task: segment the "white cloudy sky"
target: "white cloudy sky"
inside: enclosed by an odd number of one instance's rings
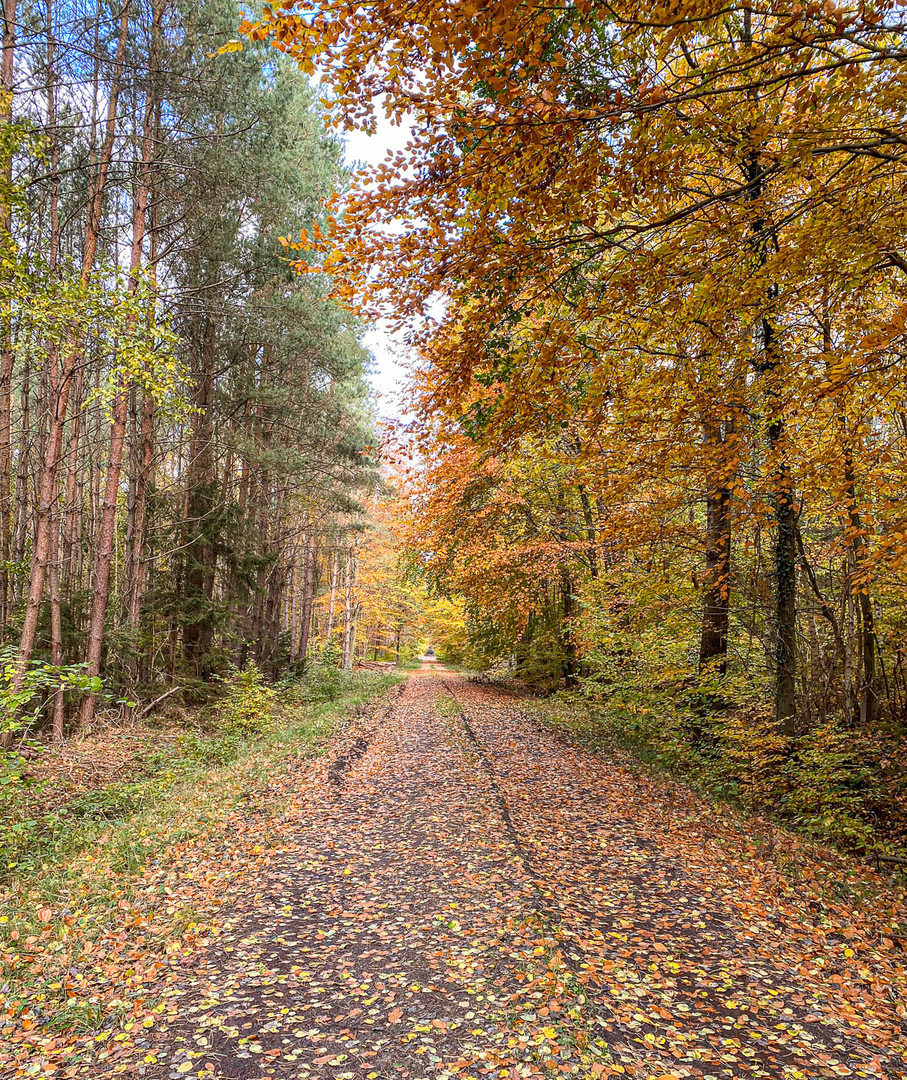
[[[407,356],[405,347],[378,321],[367,330],[365,337],[365,343],[375,356],[375,365],[370,380],[379,396],[380,413],[386,417],[400,416],[404,410],[400,400],[403,384],[411,365],[411,359]],[[361,163],[371,165],[381,163],[389,151],[402,150],[410,135],[410,128],[391,125],[379,112],[377,131],[374,135],[367,135],[361,132],[346,133],[346,156],[349,164]]]

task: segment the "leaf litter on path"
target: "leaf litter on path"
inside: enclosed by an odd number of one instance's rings
[[[161,1080],[190,1076],[245,1080],[321,1077],[342,1080],[629,1076],[652,1080],[762,1077],[907,1076],[904,956],[896,942],[844,906],[810,905],[807,885],[798,897],[769,862],[736,857],[715,843],[707,810],[690,794],[682,827],[666,817],[653,781],[564,742],[523,715],[511,697],[446,672],[420,671],[384,713],[343,737],[326,761],[272,780],[286,786],[287,810],[258,838],[248,829],[228,848],[178,853],[186,895],[220,890],[216,931],[176,962],[161,957],[158,985],[120,1027],[76,1040],[18,1029],[16,1062],[5,1075],[132,1076]],[[137,964],[137,948],[127,928],[115,965]]]

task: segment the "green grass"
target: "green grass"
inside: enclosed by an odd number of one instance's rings
[[[158,755],[151,765],[153,772],[136,781],[110,785],[73,800],[33,842],[0,893],[0,976],[12,1001],[32,999],[38,990],[30,964],[21,964],[38,936],[49,960],[42,980],[49,989],[59,984],[54,954],[65,955],[75,937],[81,945],[100,936],[115,920],[118,908],[127,905],[143,886],[142,868],[167,865],[167,849],[177,843],[214,837],[219,844],[229,843],[230,818],[239,808],[260,814],[264,834],[269,816],[281,813],[285,799],[274,779],[300,759],[316,758],[340,724],[401,679],[398,674],[366,671],[343,675],[340,685],[333,681],[328,699],[306,682],[281,688],[281,706],[270,731],[250,742],[230,736],[187,737],[177,752]],[[174,903],[168,909],[167,938],[177,937],[198,920],[198,913]],[[92,1016],[73,1013],[67,1030],[92,1022]]]
[[[442,695],[434,700],[434,709],[444,718],[453,718],[460,716],[460,708],[455,698],[449,695]]]

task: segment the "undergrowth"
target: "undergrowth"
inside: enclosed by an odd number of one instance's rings
[[[629,700],[617,693],[610,700],[583,692],[561,692],[538,707],[541,720],[576,742],[602,754],[622,750],[630,760],[680,779],[708,798],[795,830],[808,840],[871,859],[877,855],[907,856],[907,840],[899,814],[905,793],[883,785],[873,757],[873,746],[833,727],[815,728],[792,740],[780,736],[770,717],[762,715],[746,701],[726,702],[723,710],[708,711],[685,690],[672,695],[664,685],[653,689],[653,700]]]
[[[36,913],[45,907],[79,909],[100,918],[111,891],[117,875],[136,873],[151,860],[162,858],[167,846],[206,831],[232,811],[239,801],[254,799],[273,771],[290,758],[317,755],[340,720],[399,680],[399,675],[368,671],[327,674],[314,665],[309,677],[265,689],[256,676],[241,672],[221,702],[209,710],[200,728],[186,731],[168,747],[143,759],[139,776],[89,791],[42,815],[33,806],[19,810],[20,818],[32,824],[16,833],[17,847],[6,849],[6,884],[0,895],[0,923],[14,925],[18,936],[35,929]],[[30,790],[21,796],[34,801],[37,792]]]

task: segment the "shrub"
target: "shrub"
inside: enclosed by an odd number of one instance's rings
[[[277,699],[276,691],[265,684],[263,674],[254,662],[249,661],[243,669],[234,671],[224,680],[226,687],[224,699],[217,712],[219,728],[227,734],[248,738],[263,734],[272,726]]]

